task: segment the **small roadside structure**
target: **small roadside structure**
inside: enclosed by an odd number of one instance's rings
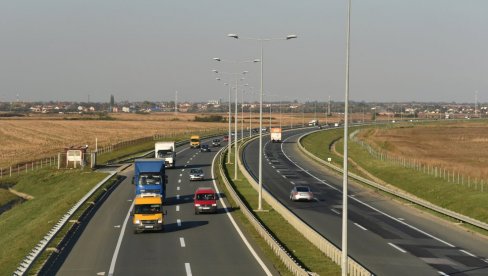
[[[86,163],[87,155],[88,145],[84,146],[72,146],[68,148],[65,148],[66,158],[66,168],[71,168],[84,167]]]

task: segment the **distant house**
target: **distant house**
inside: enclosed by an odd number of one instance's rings
[[[122,112],[129,113],[131,112],[131,108],[129,107],[122,107]]]

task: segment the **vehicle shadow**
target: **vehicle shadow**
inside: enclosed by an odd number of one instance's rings
[[[212,164],[187,164],[185,165],[179,165],[178,167],[178,165],[173,169],[184,169],[201,168],[208,167]]]
[[[165,201],[163,204],[163,208],[166,206],[171,206],[185,204],[193,202],[193,194],[187,194],[185,195],[181,195],[180,194],[179,199],[175,196],[171,197],[166,197]]]
[[[181,224],[181,226],[178,225],[178,223],[170,223],[165,225],[164,228],[164,232],[167,233],[180,231],[192,228],[200,227],[208,224],[210,222],[206,221],[182,221]]]

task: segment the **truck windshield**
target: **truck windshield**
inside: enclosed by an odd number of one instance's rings
[[[172,156],[173,152],[172,150],[158,150],[158,157],[161,158],[169,156]]]
[[[191,142],[199,142],[199,139],[191,139]]]
[[[161,183],[161,176],[159,175],[147,174],[143,174],[142,176],[141,174],[139,181],[139,185],[160,185]]]
[[[135,205],[134,208],[134,213],[137,214],[150,214],[161,213],[161,205],[159,204],[142,204],[140,205]]]

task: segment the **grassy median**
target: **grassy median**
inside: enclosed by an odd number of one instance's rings
[[[0,275],[11,275],[26,255],[72,206],[108,174],[77,170],[60,170],[49,168],[45,168],[32,172],[28,172],[16,177],[0,179],[0,183],[6,185],[12,185],[15,190],[35,197],[16,206],[0,215]]]
[[[326,256],[311,243],[307,240],[278,213],[263,201],[263,209],[268,210],[267,212],[255,212],[254,215],[266,226],[269,231],[293,256],[300,264],[308,270],[323,275],[340,275],[341,271],[340,267]],[[234,165],[227,165],[223,167],[227,177],[243,201],[251,211],[258,208],[258,193],[238,170],[238,180],[232,181],[234,174]],[[240,214],[239,217],[248,230],[262,249],[273,263],[276,269],[283,275],[292,275],[269,247],[260,237],[241,212],[235,212]]]

